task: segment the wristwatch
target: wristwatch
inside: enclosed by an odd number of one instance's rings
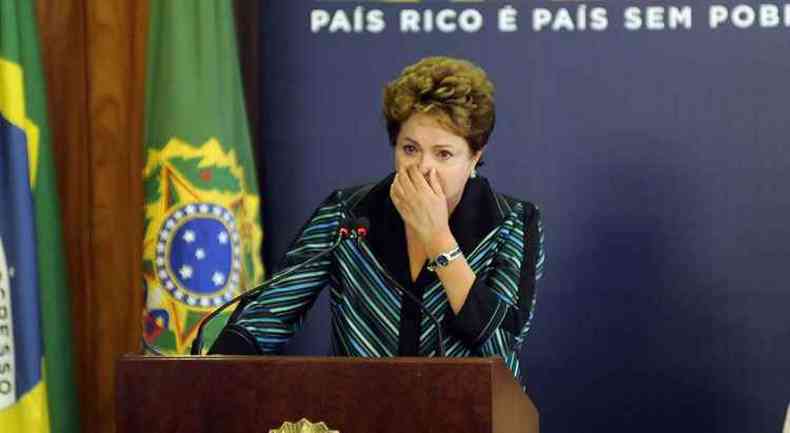
[[[460,247],[456,246],[455,248],[449,251],[439,254],[435,259],[428,263],[426,267],[429,271],[434,272],[439,268],[443,268],[449,265],[450,262],[462,256],[463,255]]]

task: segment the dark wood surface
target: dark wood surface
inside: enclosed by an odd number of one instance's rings
[[[304,417],[314,422],[323,421],[330,427],[343,433],[380,433],[399,432],[442,433],[537,432],[537,411],[499,358],[387,358],[383,359],[276,357],[232,357],[228,356],[163,358],[127,356],[119,360],[117,368],[117,431],[121,433],[144,432],[148,433],[169,432],[211,433],[265,432],[278,427],[285,421],[297,421]]]
[[[69,285],[71,290],[75,361],[83,433],[112,433],[114,424],[114,364],[118,357],[139,347],[143,298],[141,266],[143,229],[143,117],[148,0],[36,0],[44,68],[47,81],[49,117],[60,199]]]

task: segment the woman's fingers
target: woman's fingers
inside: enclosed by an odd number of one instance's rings
[[[441,197],[444,197],[444,193],[439,179],[438,172],[434,167],[429,173],[430,179],[430,187],[433,191],[435,193]]]
[[[416,192],[416,185],[413,178],[412,179],[414,166],[410,166],[400,170],[398,177],[398,180],[402,188],[403,192],[406,196],[410,196]]]
[[[391,185],[390,192],[390,197],[397,210],[403,215],[408,205],[408,201],[407,196],[404,191],[403,185],[399,180],[401,176],[396,175],[395,179]]]
[[[431,169],[427,174],[423,175],[420,169],[415,167],[412,176],[412,178],[414,181],[416,189],[420,191],[429,192],[433,191],[430,181],[431,172],[436,169]]]
[[[390,196],[394,203],[398,200],[400,199],[401,194],[400,189],[401,191],[401,188],[398,182],[398,176],[396,175],[394,180],[390,188]]]

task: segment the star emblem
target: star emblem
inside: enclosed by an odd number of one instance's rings
[[[193,270],[190,266],[186,265],[183,265],[179,270],[179,275],[180,273],[182,279],[187,280],[191,278],[193,274]]]
[[[214,272],[212,276],[212,281],[215,285],[216,286],[221,286],[223,285],[225,281],[225,277],[222,273],[218,272]]]
[[[183,239],[185,242],[190,243],[194,242],[196,238],[196,236],[194,232],[190,230],[188,230],[184,232]]]

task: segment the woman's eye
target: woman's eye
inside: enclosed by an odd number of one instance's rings
[[[416,150],[416,146],[407,144],[408,145],[404,145],[403,148],[404,152],[409,155],[416,153],[417,149]]]
[[[440,151],[439,154],[440,159],[445,160],[449,159],[453,156],[451,152],[447,151]]]

